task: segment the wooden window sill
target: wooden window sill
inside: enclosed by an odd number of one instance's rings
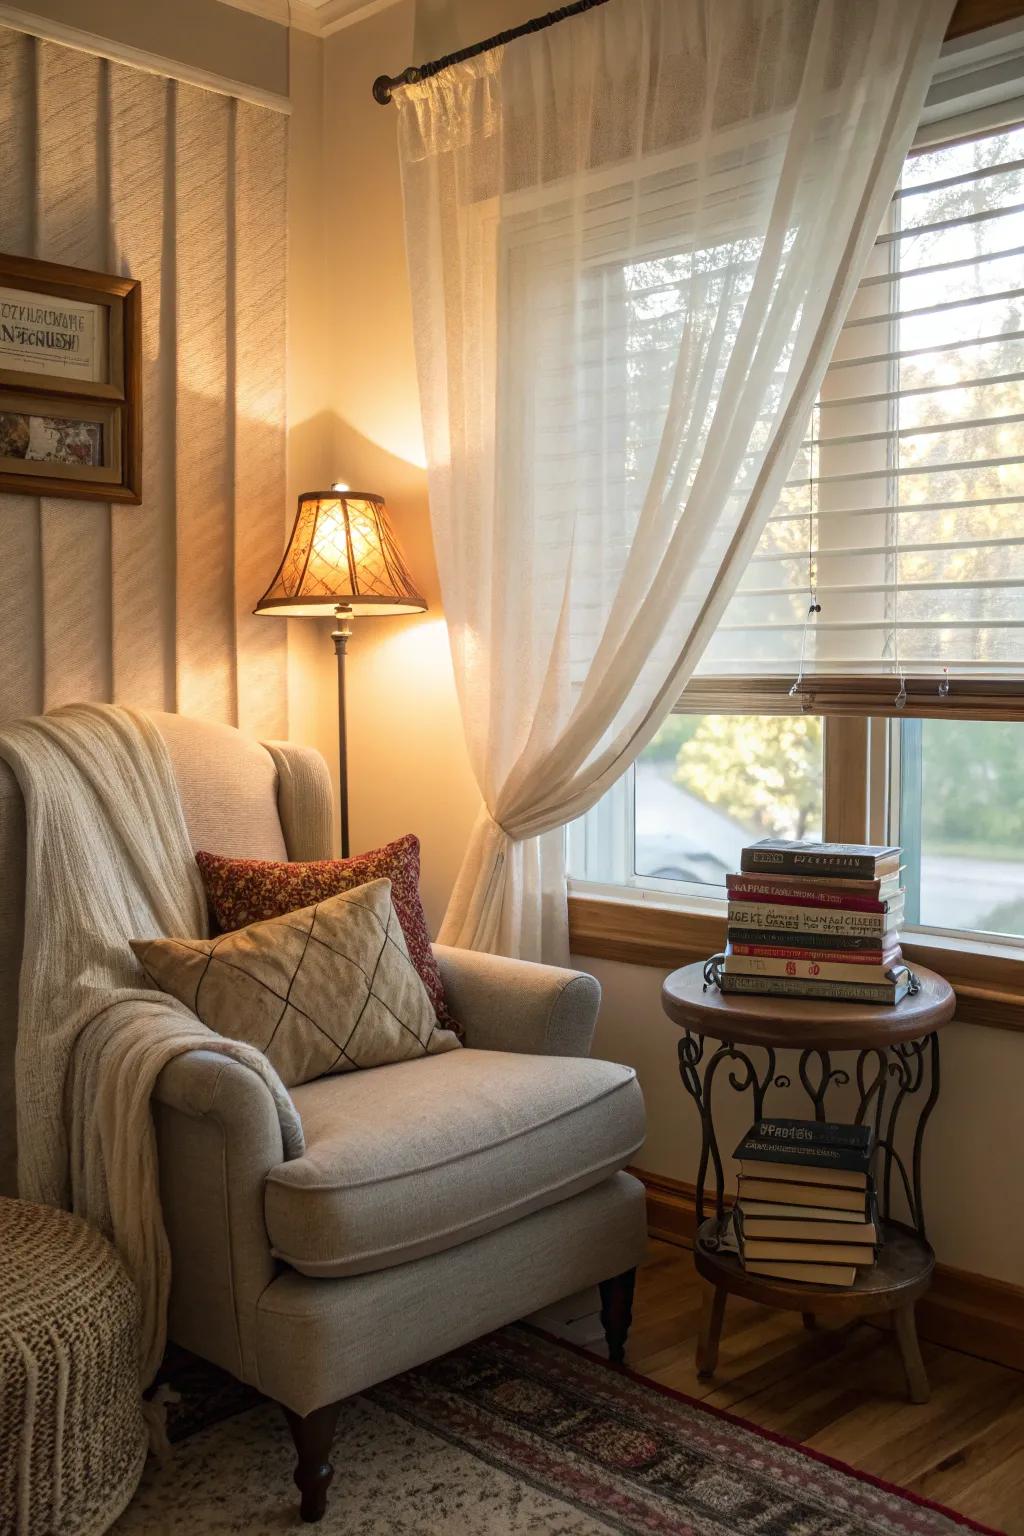
[[[668,971],[721,951],[725,943],[725,914],[692,910],[653,901],[569,893],[570,944],[573,954],[655,967]],[[935,970],[949,981],[957,995],[956,1021],[1024,1033],[1024,954],[976,940],[957,941],[918,934],[902,944],[907,959]]]

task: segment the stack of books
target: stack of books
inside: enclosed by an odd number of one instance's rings
[[[739,1163],[739,1192],[732,1219],[740,1258],[745,1269],[761,1276],[835,1287],[850,1287],[859,1270],[875,1264],[877,1236],[871,1162],[874,1141],[870,1127],[788,1119],[759,1120],[749,1131],[734,1153]]]
[[[721,991],[888,1004],[898,1003],[909,990],[910,976],[899,946],[899,927],[904,909],[899,847],[773,840],[768,838],[742,849],[741,873],[728,875],[728,940],[720,985]]]

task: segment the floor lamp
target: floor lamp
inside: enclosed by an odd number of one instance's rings
[[[347,858],[350,853],[345,688],[345,655],[353,617],[400,615],[426,611],[427,603],[415,590],[389,522],[384,499],[376,494],[335,489],[300,494],[295,522],[280,566],[254,611],[259,615],[283,617],[335,617],[336,623],[332,634],[338,666],[340,809],[341,855]]]

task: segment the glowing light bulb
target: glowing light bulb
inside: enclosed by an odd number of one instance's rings
[[[346,483],[338,481],[339,482],[332,482],[331,489],[337,493],[344,494],[350,490],[350,486]]]

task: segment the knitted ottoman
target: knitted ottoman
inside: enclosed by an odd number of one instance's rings
[[[135,1292],[114,1249],[100,1234],[67,1212],[0,1197],[0,1532],[14,1536],[95,1536],[107,1530],[128,1503],[138,1483],[148,1450],[141,1408],[137,1357],[138,1307]]]

